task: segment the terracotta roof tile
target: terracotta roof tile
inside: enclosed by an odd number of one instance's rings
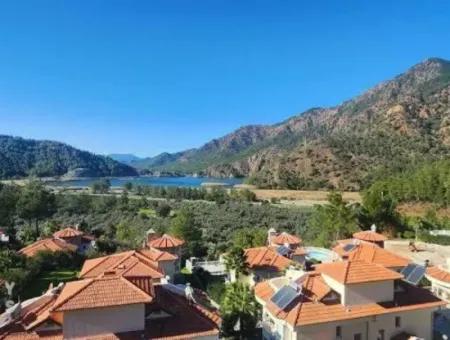
[[[370,242],[381,242],[387,240],[387,239],[388,238],[381,234],[371,230],[364,230],[366,231],[362,231],[354,233],[353,236],[356,240],[357,239]]]
[[[154,248],[161,249],[166,249],[173,248],[181,246],[185,243],[184,241],[167,234],[165,234],[160,237],[154,239],[149,242],[149,246]]]
[[[76,229],[69,227],[68,227],[54,233],[53,236],[56,238],[70,238],[83,235],[83,232],[80,231]]]
[[[320,273],[310,272],[306,278],[302,283],[303,289],[303,294],[311,300],[314,301],[321,301],[325,296],[329,294],[332,290],[325,282],[322,277]]]
[[[332,249],[341,256],[347,256],[349,260],[362,260],[366,262],[378,264],[388,268],[402,267],[406,266],[411,262],[407,259],[391,252],[372,243],[364,242],[360,242],[354,249],[349,252],[345,252],[344,247],[345,243],[341,242],[338,246]]]
[[[450,283],[450,272],[436,266],[431,267],[427,268],[426,275],[436,280],[448,283]]]
[[[299,237],[289,234],[285,232],[283,232],[278,235],[272,238],[271,242],[279,245],[283,245],[288,244],[292,246],[298,246],[302,241]]]
[[[153,278],[160,278],[164,277],[163,271],[158,262],[167,259],[173,260],[177,258],[173,256],[168,256],[166,252],[162,252],[157,250],[153,250],[143,253],[140,251],[129,251],[110,255],[99,258],[87,260],[85,262],[80,273],[80,277],[85,278],[91,278],[100,276],[107,272],[115,271],[119,276],[123,273],[132,273],[132,276],[150,276]],[[149,254],[157,253],[157,255],[150,259]]]
[[[271,247],[258,247],[254,248],[245,249],[245,254],[247,261],[247,263],[250,269],[262,268],[273,269],[271,270],[281,271],[285,269],[294,262],[285,257],[280,255]]]
[[[326,263],[316,266],[316,269],[323,274],[343,284],[353,284],[371,282],[377,281],[394,280],[403,278],[403,275],[394,271],[373,263],[368,263],[364,261],[356,260],[358,261],[343,261],[331,263]]]
[[[149,248],[151,249],[143,249],[136,251],[139,253],[152,260],[153,261],[173,261],[178,259],[178,256],[171,254],[171,253],[154,248]]]
[[[395,294],[395,301],[383,303],[371,303],[347,307],[337,303],[332,304],[326,303],[309,301],[306,297],[299,297],[289,306],[284,310],[280,309],[274,304],[270,300],[273,295],[268,293],[267,282],[257,284],[255,288],[255,293],[259,299],[263,300],[266,310],[275,317],[284,320],[293,326],[298,326],[325,323],[328,322],[348,320],[377,315],[392,313],[397,313],[406,311],[436,307],[446,305],[446,303],[432,295],[429,291],[406,284],[405,292]]]
[[[35,256],[38,252],[43,251],[66,251],[75,252],[77,249],[77,247],[71,244],[59,239],[51,238],[47,238],[45,239],[39,240],[21,249],[18,253],[31,257]]]
[[[143,303],[148,303],[152,301],[152,297],[122,277],[109,277],[83,280],[68,283],[61,293],[54,305],[53,310],[57,311],[80,310],[78,309],[99,308],[113,306]]]

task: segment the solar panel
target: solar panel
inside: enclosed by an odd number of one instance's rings
[[[288,255],[290,253],[290,249],[284,246],[280,246],[276,248],[278,249],[276,250],[279,255],[284,256]]]
[[[411,284],[416,285],[420,282],[424,275],[426,271],[425,267],[421,266],[417,266],[414,271],[410,274],[406,280],[411,283]]]
[[[352,250],[357,246],[353,244],[348,244],[344,246],[343,249],[346,252],[348,252]]]
[[[402,269],[401,274],[403,274],[406,279],[416,267],[416,265],[414,264],[409,264],[404,268]]]
[[[271,300],[278,308],[283,309],[287,307],[300,293],[300,292],[291,285],[286,285],[281,288],[271,299]]]
[[[417,285],[423,277],[427,269],[423,266],[415,264],[410,264],[404,268],[401,272],[404,276],[404,280],[414,285]]]

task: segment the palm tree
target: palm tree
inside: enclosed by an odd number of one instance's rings
[[[249,286],[241,282],[236,282],[228,285],[225,292],[221,307],[221,311],[223,319],[221,332],[223,337],[229,339],[246,339],[254,335],[260,312],[260,307],[255,298],[253,292],[249,287]]]
[[[243,249],[241,248],[235,247],[230,250],[230,251],[225,257],[225,264],[228,271],[230,271],[232,278],[232,282],[236,280],[238,278],[239,274],[243,274],[246,273],[247,269],[247,265],[245,253]],[[233,275],[235,275],[235,278],[233,278]]]

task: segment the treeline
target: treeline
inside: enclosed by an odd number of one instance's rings
[[[204,188],[204,187],[197,188],[193,187],[181,187],[134,185],[130,182],[124,183],[124,189],[128,192],[140,196],[145,196],[155,198],[182,200],[200,200],[213,201],[217,203],[223,203],[230,200],[237,201],[243,201],[254,202],[258,200],[255,193],[247,189],[230,189],[219,187]],[[102,179],[95,182],[90,186],[93,193],[105,194],[109,192],[112,184],[106,179]]]
[[[370,197],[389,197],[397,202],[412,202],[417,201],[434,203],[447,206],[450,202],[450,160],[441,160],[429,164],[425,164],[413,170],[408,171],[376,181],[367,189],[365,196]]]

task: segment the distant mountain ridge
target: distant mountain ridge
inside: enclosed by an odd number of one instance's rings
[[[314,108],[277,124],[268,126],[258,125],[245,126],[221,138],[212,140],[201,147],[172,154],[165,154],[132,163],[134,167],[163,171],[179,171],[214,176],[249,176],[251,182],[263,187],[304,188],[335,188],[359,191],[379,171],[391,171],[402,170],[414,163],[450,156],[450,61],[437,58],[432,58],[418,64],[391,80],[381,83],[363,94],[338,106],[327,108]]]
[[[118,154],[108,154],[107,157],[109,157],[116,161],[129,165],[133,162],[136,162],[141,160],[143,159],[133,154],[122,154],[116,153]]]
[[[68,175],[68,176],[87,177],[122,176],[133,176],[137,175],[137,171],[133,168],[105,156],[96,155],[86,151],[82,151],[63,143],[52,141],[26,139],[4,135],[0,135],[0,179],[24,177],[31,175],[42,177],[48,177]]]

